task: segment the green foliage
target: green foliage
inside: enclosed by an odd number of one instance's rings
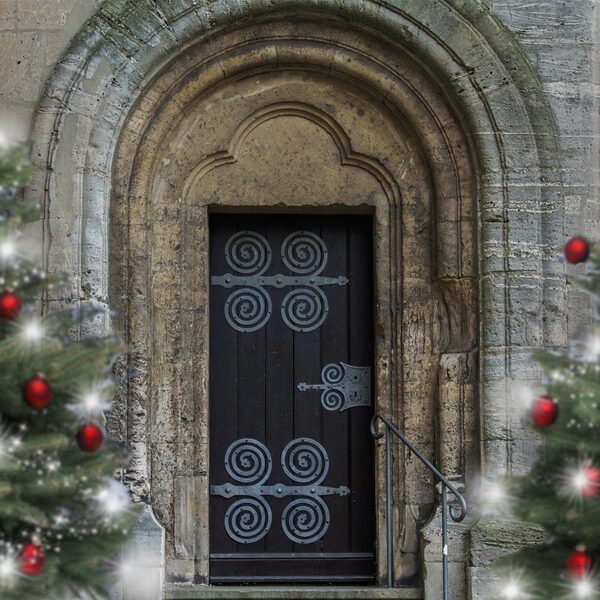
[[[69,330],[95,315],[95,308],[51,313],[42,317],[35,313],[41,292],[62,285],[63,278],[48,276],[18,254],[19,226],[39,218],[37,203],[23,201],[18,188],[26,184],[33,171],[28,161],[28,145],[0,149],[0,244],[16,241],[17,254],[8,258],[0,254],[0,293],[10,286],[23,302],[22,314],[14,321],[0,319],[0,563],[8,557],[17,569],[15,577],[0,574],[0,597],[4,600],[37,600],[70,597],[105,597],[112,564],[139,512],[130,505],[118,506],[127,493],[111,476],[126,463],[124,450],[107,440],[97,451],[83,451],[75,440],[78,427],[90,421],[102,426],[101,409],[84,407],[81,396],[92,391],[109,403],[112,394],[111,363],[122,349],[115,339],[89,339],[77,342],[70,339]],[[47,407],[41,410],[30,407],[23,398],[23,385],[29,379],[42,372],[52,386],[52,398]],[[33,541],[40,543],[47,558],[42,572],[34,577],[19,573],[19,550]],[[26,341],[22,329],[35,318],[45,335],[36,341]]]
[[[544,438],[538,452],[537,460],[531,472],[525,477],[515,479],[511,482],[516,499],[515,515],[523,520],[540,524],[547,533],[545,545],[529,548],[504,558],[496,564],[502,569],[525,568],[533,593],[529,597],[552,600],[578,597],[572,592],[574,581],[567,571],[565,563],[577,544],[585,544],[588,553],[593,554],[600,550],[600,493],[590,496],[583,495],[574,484],[574,476],[585,465],[600,466],[600,366],[596,356],[582,343],[581,347],[574,347],[567,353],[536,352],[534,358],[542,365],[547,381],[546,390],[559,405],[558,421],[547,427],[533,426]],[[587,275],[577,280],[594,295],[600,290],[600,254],[596,248],[587,266]]]

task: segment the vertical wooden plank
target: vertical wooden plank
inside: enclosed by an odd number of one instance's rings
[[[357,216],[349,219],[349,269],[350,275],[348,320],[350,335],[349,362],[358,366],[373,366],[373,311],[372,218],[368,216]],[[372,407],[356,407],[350,410],[350,453],[349,462],[351,469],[351,512],[350,519],[352,535],[350,547],[353,552],[373,552],[374,511],[373,450],[373,441],[369,429],[369,421],[373,411]]]
[[[329,315],[322,327],[322,361],[321,368],[328,364],[348,363],[348,352],[349,339],[348,306],[349,285],[341,286],[333,285],[324,287],[330,306]],[[323,444],[330,455],[329,473],[325,484],[336,487],[343,485],[350,487],[349,450],[349,411],[330,411],[322,408]],[[322,275],[336,277],[341,275],[349,277],[347,258],[347,217],[329,217],[322,217],[322,238],[328,248],[328,263]],[[350,529],[349,514],[350,497],[334,495],[324,498],[329,508],[331,519],[329,530],[322,540],[322,552],[347,552],[349,548]],[[314,401],[320,402],[320,394],[313,393]]]
[[[318,376],[320,372],[322,359],[321,352],[322,326],[311,331],[294,332],[294,377],[295,385],[301,381],[311,382],[311,380],[319,381]],[[294,439],[301,438],[311,438],[322,444],[321,419],[321,407],[319,402],[314,402],[306,392],[301,394],[294,386]],[[297,215],[290,224],[289,232],[299,232],[298,235],[302,235],[301,231],[307,231],[320,236],[321,232],[318,219],[313,216]],[[294,552],[321,552],[321,541],[308,544],[294,543]]]
[[[293,362],[294,356],[293,331],[281,320],[280,309],[284,297],[290,289],[269,287],[273,303],[273,314],[267,328],[266,360],[267,376],[267,408],[266,412],[267,434],[267,447],[271,450],[273,461],[273,470],[269,483],[291,484],[281,468],[281,453],[286,444],[293,438],[294,412],[293,398],[294,390]],[[272,216],[269,221],[268,238],[273,250],[273,257],[269,274],[287,274],[288,272],[281,259],[281,245],[289,231],[290,217]],[[273,512],[273,527],[267,538],[267,551],[271,553],[293,552],[293,544],[281,531],[281,517],[283,509],[288,502],[287,498],[279,499],[271,496],[268,500]]]
[[[237,358],[237,429],[238,439],[247,438],[255,439],[264,444],[266,440],[265,421],[265,389],[266,383],[265,362],[265,347],[266,329],[270,324],[270,320],[266,325],[255,331],[237,332],[238,343]],[[240,215],[235,217],[237,233],[247,232],[256,233],[264,237],[267,235],[264,216],[257,216]],[[248,544],[239,542],[237,548],[238,552],[265,552],[265,537],[257,541]]]
[[[224,459],[226,451],[230,444],[238,438],[237,421],[237,397],[238,391],[237,368],[237,334],[225,320],[224,307],[231,290],[211,284],[210,289],[210,426],[210,485],[220,485],[231,480],[225,469]],[[225,259],[225,245],[227,240],[235,231],[234,224],[224,215],[211,215],[209,222],[211,247],[210,254],[211,275],[220,275],[231,271]],[[221,497],[210,495],[210,553],[236,552],[236,543],[227,535],[224,525],[225,513],[231,501]]]

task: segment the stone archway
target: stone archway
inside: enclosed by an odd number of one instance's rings
[[[381,373],[388,374],[378,401],[381,408],[392,408],[390,397],[401,391],[408,407],[411,394],[429,397],[425,416],[395,407],[395,414],[416,442],[441,460],[442,469],[458,480],[469,474],[468,448],[481,444],[483,469],[492,474],[510,468],[513,448],[507,377],[519,377],[530,348],[544,343],[544,301],[560,312],[563,292],[551,280],[526,275],[540,270],[541,260],[559,232],[560,204],[544,177],[552,167],[551,121],[532,70],[508,34],[478,2],[433,2],[403,7],[375,2],[348,2],[341,15],[333,2],[282,2],[275,5],[182,2],[133,3],[110,0],[86,26],[55,71],[39,109],[34,160],[47,171],[37,185],[45,200],[46,259],[50,269],[77,270],[82,284],[72,295],[77,299],[93,296],[106,303],[117,309],[117,317],[96,327],[130,332],[135,349],[137,374],[129,383],[120,406],[108,419],[114,436],[127,442],[132,451],[131,489],[151,501],[170,536],[168,573],[174,580],[203,581],[202,493],[202,453],[189,455],[182,446],[204,442],[191,436],[185,405],[169,392],[181,385],[166,371],[182,341],[169,339],[175,330],[157,329],[151,323],[156,258],[183,265],[182,256],[168,256],[170,238],[155,239],[145,209],[158,209],[160,199],[181,197],[164,185],[172,176],[175,190],[184,190],[182,171],[162,162],[177,125],[189,118],[194,102],[255,68],[261,73],[297,72],[310,64],[309,75],[338,82],[369,100],[415,157],[414,162],[386,164],[376,151],[356,147],[356,138],[342,128],[349,141],[341,162],[354,152],[383,164],[392,177],[382,194],[397,212],[414,198],[411,220],[422,209],[420,226],[394,233],[401,253],[390,256],[390,271],[402,274],[401,293],[383,295],[389,335],[379,354]],[[410,464],[397,486],[400,499],[394,521],[403,525],[397,563],[409,577],[416,571],[414,517],[403,514],[431,505],[431,496],[418,486]],[[177,439],[162,420],[169,405],[183,437]],[[164,212],[165,227],[178,227],[177,203],[170,205],[174,213]],[[111,249],[107,227],[111,198],[112,240],[128,243]],[[518,248],[523,235],[536,242],[526,255]],[[195,305],[202,300],[202,270],[197,271]],[[202,243],[203,208],[196,215],[198,243]],[[533,300],[520,300],[520,289],[537,290]],[[200,330],[202,312],[190,317],[192,330]],[[68,182],[60,173],[66,163],[76,176]],[[481,435],[477,426],[478,411],[463,410],[481,403]],[[171,310],[185,302],[180,296],[161,308]],[[410,177],[420,184],[418,196],[411,195]],[[424,240],[431,240],[428,256],[419,256]],[[205,394],[206,382],[200,375],[197,393]],[[201,339],[189,345],[202,355]],[[284,100],[315,106],[301,97]],[[73,204],[53,202],[58,193]],[[176,524],[172,514],[191,517]],[[311,31],[326,31],[331,33],[311,38]],[[411,269],[428,277],[410,278]],[[325,106],[316,107],[335,121]],[[411,373],[425,371],[412,383]],[[73,148],[70,135],[82,142]],[[480,361],[471,350],[480,347]],[[416,301],[429,297],[426,307]],[[109,254],[113,271],[109,280]]]
[[[134,353],[133,364],[147,364],[147,376],[136,394],[148,398],[151,417],[146,430],[150,445],[150,502],[166,530],[171,573],[181,572],[194,560],[196,580],[207,581],[207,514],[193,507],[208,505],[208,336],[207,217],[209,209],[341,212],[372,210],[375,216],[376,328],[375,408],[390,415],[433,460],[441,458],[445,471],[458,482],[474,474],[478,461],[476,266],[474,178],[466,140],[457,117],[439,89],[414,59],[365,35],[308,18],[293,21],[277,20],[227,33],[192,48],[151,81],[126,121],[115,158],[112,228],[113,298],[128,298],[128,306],[119,306]],[[419,466],[403,459],[402,451],[397,457],[395,530],[402,531],[403,543],[396,545],[396,573],[405,585],[418,576],[416,527],[429,516],[434,499]],[[378,578],[385,578],[385,520],[378,519]],[[376,469],[377,498],[383,499],[385,473],[381,463]],[[435,429],[438,388],[443,399],[442,430]]]

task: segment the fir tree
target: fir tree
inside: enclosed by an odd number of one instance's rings
[[[20,191],[33,173],[28,160],[29,147],[23,144],[0,148],[0,597],[4,600],[36,600],[106,597],[112,562],[121,547],[138,513],[129,503],[127,492],[111,475],[126,462],[123,450],[104,439],[102,412],[110,405],[111,390],[110,363],[120,349],[115,340],[91,338],[76,342],[69,339],[69,328],[94,315],[94,308],[54,312],[41,316],[38,309],[41,294],[64,283],[60,278],[48,276],[24,256],[32,244],[22,232],[22,226],[39,218],[37,202],[25,202]]]
[[[600,338],[591,335],[583,343],[573,345],[568,352],[537,352],[533,357],[542,365],[545,376],[545,389],[531,405],[531,425],[543,438],[535,464],[528,475],[511,481],[511,492],[514,496],[513,510],[516,516],[528,522],[540,524],[546,532],[544,544],[524,549],[499,561],[500,570],[512,572],[503,594],[504,598],[520,599],[531,598],[548,599],[590,599],[600,597],[598,582],[594,576],[595,553],[600,549],[600,362]],[[574,279],[596,297],[600,289],[600,245],[595,245],[585,275]],[[570,240],[565,247],[565,256],[570,263],[587,262],[590,251],[586,241],[578,237]],[[514,577],[516,566],[523,577]],[[596,315],[595,328],[599,324]]]

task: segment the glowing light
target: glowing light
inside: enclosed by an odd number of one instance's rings
[[[60,528],[64,525],[69,522],[69,520],[65,514],[56,514],[53,519],[53,523],[56,528]]]
[[[511,576],[509,580],[505,584],[501,592],[501,597],[507,600],[529,600],[533,598],[533,596],[530,592],[530,584],[528,585],[524,577],[523,572],[519,571]]]
[[[111,480],[106,487],[98,492],[96,498],[102,510],[107,516],[111,516],[123,511],[129,506],[129,500],[127,490],[123,485],[116,481]]]
[[[109,386],[112,382],[96,382],[92,387],[76,396],[76,402],[69,405],[71,411],[86,418],[90,418],[111,408],[112,404],[111,400],[106,398],[106,394],[103,390]]]
[[[14,581],[18,574],[18,570],[16,562],[13,556],[9,555],[0,556],[0,587],[11,587]]]
[[[16,250],[14,244],[9,240],[4,240],[0,245],[0,257],[4,260],[8,259],[16,254]]]
[[[488,515],[506,515],[511,512],[512,496],[502,480],[491,480],[487,478],[483,478],[479,483],[479,502],[482,507],[483,512]]]
[[[57,471],[60,468],[61,464],[59,461],[55,460],[56,461],[50,461],[47,465],[48,472],[52,473]]]
[[[574,591],[577,598],[586,599],[593,598],[597,598],[597,592],[592,583],[590,579],[583,579],[573,584]]]
[[[138,553],[130,549],[121,562],[116,564],[116,569],[125,597],[156,598],[161,597],[162,589],[162,574],[161,559],[159,554],[150,553],[141,549]]]
[[[560,485],[559,490],[560,494],[574,504],[582,501],[585,496],[595,495],[597,488],[597,482],[590,478],[590,467],[593,465],[589,459],[585,458],[578,461],[572,460],[565,466],[559,476]]]
[[[581,469],[575,473],[572,480],[573,484],[580,494],[589,484],[589,480],[586,473],[585,469]]]
[[[32,320],[24,325],[22,328],[21,335],[26,341],[31,342],[35,342],[40,340],[45,337],[45,332],[41,322],[36,320]]]
[[[590,354],[594,357],[598,357],[600,354],[600,336],[592,336],[587,340],[586,348]]]
[[[94,392],[90,392],[83,397],[82,401],[85,407],[89,410],[97,410],[100,406],[101,402],[101,398],[98,394]]]
[[[514,582],[509,582],[505,587],[502,592],[503,597],[507,598],[512,600],[517,599],[521,596],[521,591],[518,585]]]

